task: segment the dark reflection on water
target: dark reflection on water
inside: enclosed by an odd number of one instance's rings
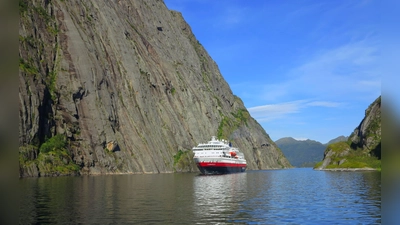
[[[232,223],[251,224],[381,224],[381,191],[380,172],[326,172],[309,169],[292,169],[286,170],[251,171],[245,173],[213,176],[201,176],[194,174],[121,175],[22,179],[19,181],[22,198],[20,204],[20,224],[40,223],[99,224],[121,223],[148,224],[158,223],[163,224],[228,224]]]

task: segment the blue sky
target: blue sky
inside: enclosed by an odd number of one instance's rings
[[[230,86],[234,94],[240,97],[251,114],[263,127],[274,141],[284,137],[315,140],[324,143],[341,135],[348,136],[359,124],[364,116],[365,110],[381,93],[381,85],[382,67],[381,62],[382,37],[379,26],[381,11],[379,1],[313,1],[301,0],[285,1],[271,0],[267,1],[257,0],[252,1],[238,0],[164,0],[167,7],[172,10],[180,11],[199,41],[217,63],[223,76]]]

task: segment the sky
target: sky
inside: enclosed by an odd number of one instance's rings
[[[382,34],[380,24],[382,14],[380,8],[379,1],[369,1],[291,0],[287,1],[271,0],[256,0],[252,1],[238,0],[164,0],[166,6],[172,10],[180,11],[197,38],[217,64],[223,76],[228,83],[234,94],[241,98],[252,117],[256,119],[274,141],[284,137],[292,137],[299,140],[310,139],[325,143],[341,135],[349,136],[363,119],[367,108],[381,93],[381,78],[383,70],[381,53],[386,42]],[[391,81],[386,84],[391,87]]]

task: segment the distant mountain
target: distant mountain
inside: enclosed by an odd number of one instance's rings
[[[348,137],[341,135],[343,136],[340,136],[336,138],[329,141],[329,142],[323,145],[327,146],[331,144],[343,141],[347,141]]]
[[[278,147],[279,147],[285,156],[293,166],[298,167],[312,167],[318,162],[322,160],[324,155],[324,151],[327,147],[325,145],[319,142],[312,140],[306,139],[308,140],[300,141],[290,137],[286,137],[280,139],[275,142]]]

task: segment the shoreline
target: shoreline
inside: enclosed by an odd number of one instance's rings
[[[378,171],[377,169],[373,168],[327,168],[323,169],[321,168],[317,168],[313,170],[326,171],[350,171],[348,172],[355,171]]]

